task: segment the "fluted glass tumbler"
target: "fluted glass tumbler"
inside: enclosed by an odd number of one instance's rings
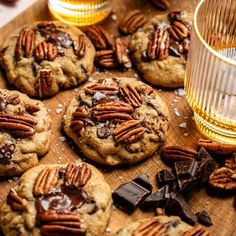
[[[106,17],[108,16],[111,11],[112,7],[112,0],[48,0],[48,6],[50,11],[54,16],[55,17],[61,21],[66,23],[78,26],[84,26],[94,24],[102,20]]]
[[[201,0],[196,8],[194,16],[194,26],[191,38],[191,42],[185,80],[185,88],[188,101],[193,110],[196,123],[200,131],[206,136],[214,140],[226,143],[236,144],[236,0]]]

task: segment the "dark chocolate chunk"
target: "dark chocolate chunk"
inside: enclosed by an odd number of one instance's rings
[[[97,136],[101,139],[105,139],[107,138],[111,135],[111,131],[109,127],[105,126],[97,129]]]
[[[198,152],[198,155],[197,160],[200,161],[203,159],[208,158],[212,159],[211,155],[208,153],[204,147],[201,147]]]
[[[156,176],[158,183],[159,186],[161,187],[168,184],[169,185],[173,183],[176,179],[176,178],[168,169],[164,169],[160,171],[159,171]]]
[[[6,141],[4,145],[0,148],[0,163],[3,164],[10,164],[11,162],[12,156],[15,150],[16,146],[12,141]]]
[[[113,192],[112,196],[114,201],[114,204],[119,208],[123,209],[129,213],[132,213],[143,201],[146,197],[150,195],[152,188],[148,177],[147,174],[142,174],[130,182],[127,183],[121,186]]]
[[[203,211],[196,213],[197,219],[199,223],[206,226],[210,226],[213,225],[212,221],[208,213],[204,210]]]
[[[192,225],[196,224],[197,222],[197,218],[194,212],[190,207],[183,197],[180,193],[171,193],[169,198],[166,203],[165,209],[167,214],[171,215],[175,215],[180,216],[181,219]]]
[[[160,189],[156,192],[153,193],[144,200],[141,206],[141,209],[144,210],[150,210],[154,209],[158,207],[163,207],[165,205],[166,201],[170,196],[170,190],[169,185],[166,185]]]

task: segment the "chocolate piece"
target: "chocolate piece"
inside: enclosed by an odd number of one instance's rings
[[[212,159],[211,155],[208,153],[204,147],[200,147],[199,152],[198,150],[198,155],[197,160],[200,161],[203,159],[208,158]]]
[[[169,185],[166,185],[160,189],[156,192],[153,193],[148,197],[144,200],[141,206],[141,209],[144,210],[148,210],[159,207],[163,207],[166,202],[166,201],[170,196],[170,189]]]
[[[114,201],[114,204],[118,207],[125,210],[129,213],[132,213],[143,201],[147,196],[151,194],[152,187],[150,183],[149,178],[147,174],[142,174],[130,182],[129,182],[121,186],[113,192],[112,196]]]
[[[97,135],[100,139],[104,139],[108,138],[111,134],[111,131],[109,127],[107,126],[103,126],[105,127],[98,128],[97,131]]]
[[[208,213],[204,210],[203,211],[196,213],[197,219],[199,223],[205,225],[205,226],[209,226],[213,225],[212,221]]]
[[[190,207],[183,197],[180,193],[172,193],[171,192],[170,197],[167,201],[165,208],[167,214],[173,215],[177,215],[181,217],[181,219],[192,225],[196,224],[197,220],[197,218],[194,212]]]
[[[158,183],[159,186],[161,187],[165,185],[169,185],[173,183],[176,179],[176,178],[168,169],[164,169],[160,171],[159,171],[156,176]]]
[[[6,141],[4,145],[0,148],[0,163],[3,164],[10,164],[11,162],[13,152],[14,153],[16,146],[12,141]]]

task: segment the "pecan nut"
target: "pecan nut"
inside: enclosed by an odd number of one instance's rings
[[[28,113],[32,114],[37,112],[41,110],[40,109],[39,106],[30,104],[25,104],[25,109]]]
[[[217,169],[210,175],[209,179],[209,183],[212,187],[223,190],[236,190],[236,172],[226,167],[222,167],[222,168]]]
[[[94,95],[97,91],[98,92],[108,95],[113,95],[118,94],[119,91],[117,86],[111,85],[96,84],[92,84],[94,85],[91,85],[85,88],[85,92],[88,94]]]
[[[225,155],[234,154],[232,153],[236,152],[236,145],[224,144],[219,143],[214,141],[209,140],[199,139],[198,144],[199,147],[203,147],[208,151],[212,153],[218,154],[221,155]]]
[[[158,235],[167,235],[167,226],[165,224],[161,224],[158,220],[159,219],[154,218],[140,225],[137,229],[133,231],[132,236],[146,236],[147,234],[151,236]]]
[[[142,99],[139,94],[137,90],[129,84],[128,83],[125,87],[121,87],[120,90],[120,92],[124,100],[132,106],[132,107],[137,108],[141,106],[142,104]]]
[[[10,104],[17,105],[21,102],[20,98],[18,94],[13,94],[6,97],[6,99],[7,103]]]
[[[169,35],[168,31],[164,29],[158,29],[154,31],[152,36],[148,43],[147,50],[147,57],[152,60],[159,59],[157,60],[162,60],[166,59],[169,55],[170,36]]]
[[[161,155],[162,159],[170,164],[173,164],[178,161],[196,160],[198,156],[198,152],[194,149],[192,147],[182,146],[168,146],[170,147],[166,147],[162,150]]]
[[[95,61],[97,64],[99,66],[107,68],[116,68],[118,66],[118,62],[116,56],[115,51],[111,50],[101,50],[96,53]]]
[[[23,199],[14,191],[16,190],[11,189],[8,194],[7,199],[7,203],[11,206],[12,210],[17,211],[25,211],[27,209],[26,205],[23,201]]]
[[[92,26],[87,29],[86,33],[89,38],[97,49],[102,50],[112,48],[114,47],[114,43],[112,38],[110,34],[103,28],[101,26],[95,25],[96,26]]]
[[[195,226],[191,229],[186,232],[185,232],[183,236],[213,236],[213,234],[211,232],[204,228],[200,225],[197,225]]]
[[[58,52],[57,51],[57,47],[56,47],[52,44],[44,41],[40,43],[35,49],[34,55],[36,60],[40,62],[44,60],[53,61],[54,61],[57,56]]]
[[[78,107],[74,113],[72,114],[73,118],[72,123],[71,121],[70,127],[73,131],[78,132],[84,127],[84,125],[86,122],[85,118],[89,117],[88,116],[88,113],[86,109],[83,107]]]
[[[185,25],[183,22],[178,21],[174,21],[171,26],[168,30],[171,36],[174,40],[181,41],[189,36],[189,30]]]
[[[236,154],[235,152],[232,156],[232,157],[226,159],[225,162],[225,167],[230,168],[228,169],[236,170]]]
[[[151,0],[151,1],[155,7],[161,10],[166,10],[170,7],[170,3],[169,0]]]
[[[113,131],[113,135],[115,136],[117,142],[120,142],[124,141],[127,143],[133,143],[141,139],[143,136],[145,132],[145,128],[141,126],[140,121],[136,120],[130,120],[125,122],[124,122]]]
[[[34,125],[38,124],[36,123],[38,122],[29,117],[22,115],[4,114],[0,114],[0,128],[5,131],[17,137],[21,138],[28,137],[34,135],[35,132]]]
[[[48,194],[52,188],[53,188],[57,185],[59,178],[59,169],[57,168],[44,168],[39,174],[36,179],[34,185],[33,193],[35,197],[36,197]]]
[[[127,43],[124,39],[118,38],[115,41],[116,56],[119,63],[120,64],[124,66],[126,68],[130,68],[132,67],[132,63],[130,58],[128,54]]]
[[[15,54],[16,58],[19,59],[22,57],[24,57],[28,58],[32,57],[34,51],[35,45],[35,33],[32,29],[26,28],[21,31],[21,32],[16,45]]]
[[[77,166],[77,165],[73,163],[69,163],[66,168],[65,175],[65,179],[67,187],[68,186],[79,188],[80,187],[84,187],[87,183],[91,177],[91,169],[85,164],[80,165],[82,166]]]
[[[134,33],[137,29],[142,27],[146,22],[147,20],[144,14],[142,14],[140,10],[133,10],[129,12],[128,13],[123,19],[120,23],[119,26],[120,31],[125,34],[130,34]]]
[[[83,58],[85,56],[86,48],[85,38],[84,35],[79,35],[78,38],[77,45],[75,51],[76,54],[79,59]]]
[[[50,96],[52,84],[52,73],[51,69],[47,68],[46,68],[39,70],[39,97],[43,98],[49,96]]]

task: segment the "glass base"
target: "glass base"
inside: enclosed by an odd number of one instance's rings
[[[111,6],[111,1],[109,0],[104,3],[100,5],[97,5],[93,7],[87,7],[85,4],[84,7],[81,3],[77,8],[71,4],[64,3],[62,5],[60,0],[49,0],[48,2],[48,6],[51,13],[54,17],[63,22],[69,24],[77,26],[86,26],[94,24],[101,21],[107,17],[110,13],[112,9]]]
[[[205,120],[196,113],[194,113],[195,122],[196,122],[198,128],[203,135],[213,140],[223,143],[231,144],[236,145],[236,132],[234,132],[224,129],[213,124]]]

